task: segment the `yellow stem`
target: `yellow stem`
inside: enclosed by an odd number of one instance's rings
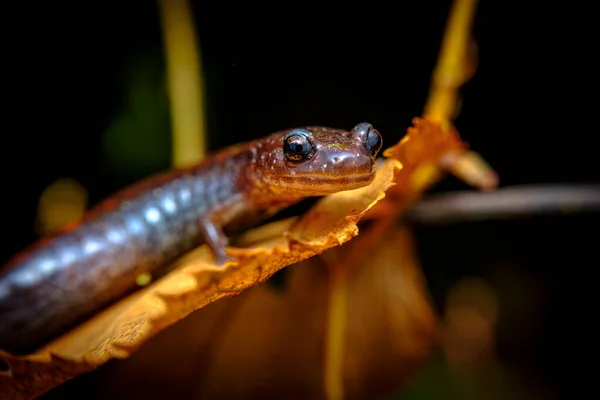
[[[329,266],[329,288],[328,292],[329,296],[326,332],[325,353],[325,368],[324,379],[326,400],[342,400],[344,397],[344,392],[343,375],[345,334],[347,314],[347,272],[343,265],[335,264]]]
[[[206,135],[204,101],[203,95],[204,89],[201,74],[201,58],[196,36],[193,17],[190,6],[187,0],[158,0],[160,10],[163,36],[163,43],[166,57],[168,89],[170,98],[170,106],[173,142],[172,159],[173,166],[180,167],[196,163],[204,157],[206,150]]]
[[[455,0],[450,14],[436,67],[433,74],[429,97],[425,107],[424,116],[431,120],[443,123],[452,120],[456,111],[458,102],[458,89],[470,76],[474,68],[472,56],[469,51],[472,23],[476,6],[478,0]]]

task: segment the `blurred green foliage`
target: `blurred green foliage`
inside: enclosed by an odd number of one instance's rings
[[[119,113],[110,124],[103,138],[103,155],[107,166],[114,178],[116,185],[122,186],[161,170],[169,168],[171,155],[171,141],[168,103],[161,52],[144,52],[132,58],[130,62],[125,64],[123,72],[123,97]]]

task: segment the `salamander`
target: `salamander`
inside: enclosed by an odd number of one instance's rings
[[[168,171],[146,179],[113,195],[87,212],[81,221],[35,243],[12,258],[0,271],[0,348],[16,354],[30,353],[136,289],[136,277],[145,272],[152,273],[203,243],[208,245],[217,265],[223,265],[230,259],[226,251],[229,242],[228,235],[254,226],[279,211],[307,197],[321,196],[365,186],[374,180],[376,168],[376,157],[382,146],[381,134],[368,123],[360,123],[350,131],[321,127],[296,128],[278,132],[261,139],[223,149],[192,167]]]

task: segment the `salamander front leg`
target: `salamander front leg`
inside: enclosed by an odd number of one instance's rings
[[[225,262],[235,259],[227,255],[225,250],[228,245],[228,238],[223,232],[220,226],[215,223],[211,218],[204,218],[200,220],[200,228],[206,243],[211,249],[217,265],[222,266]]]

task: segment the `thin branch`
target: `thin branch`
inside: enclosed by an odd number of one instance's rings
[[[600,185],[564,185],[527,185],[502,188],[492,192],[482,192],[464,191],[430,195],[422,199],[405,217],[411,221],[424,224],[433,224],[452,223],[464,220],[480,220],[503,219],[543,214],[558,214],[588,212],[600,212]]]

